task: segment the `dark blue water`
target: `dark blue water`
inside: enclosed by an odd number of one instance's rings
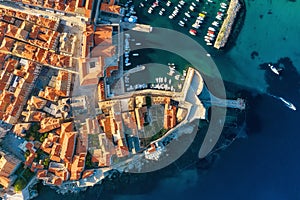
[[[219,157],[211,168],[207,170],[199,170],[195,166],[181,172],[175,172],[159,178],[153,178],[152,174],[144,178],[145,182],[137,184],[118,183],[118,190],[113,192],[101,192],[102,187],[98,186],[78,195],[59,196],[52,190],[48,188],[43,188],[38,199],[114,199],[118,200],[187,199],[199,199],[262,200],[291,200],[300,199],[300,150],[299,146],[300,136],[299,126],[300,112],[290,110],[279,101],[267,95],[267,92],[283,97],[294,103],[296,107],[300,109],[300,100],[299,89],[300,77],[299,73],[300,67],[299,37],[298,36],[300,28],[299,22],[300,16],[299,11],[300,5],[299,1],[292,2],[285,0],[264,1],[260,0],[246,0],[247,13],[244,25],[234,47],[222,57],[214,58],[224,79],[230,83],[228,87],[235,86],[248,91],[247,131],[249,137],[245,139],[239,139],[225,151],[221,152]],[[266,64],[272,62],[285,68],[280,79],[271,73]],[[252,51],[257,51],[259,55],[252,60],[251,56]]]

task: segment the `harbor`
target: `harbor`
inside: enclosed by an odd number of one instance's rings
[[[204,46],[210,51],[214,48],[219,49],[224,48],[229,39],[237,15],[240,10],[241,6],[238,0],[220,0],[216,1],[208,0],[203,1],[197,0],[187,2],[183,0],[178,1],[156,0],[145,0],[141,2],[131,2],[124,5],[135,9],[138,23],[149,24],[154,27],[161,27],[170,28],[187,34]]]
[[[290,151],[290,148],[297,148],[297,143],[289,140],[298,135],[296,127],[298,114],[294,112],[292,116],[283,121],[277,116],[290,114],[288,109],[277,105],[270,107],[275,102],[269,97],[264,96],[255,100],[250,112],[255,114],[251,119],[255,128],[251,128],[251,139],[240,142],[226,152],[226,159],[218,159],[217,165],[208,173],[199,173],[192,167],[185,169],[183,173],[170,172],[170,168],[151,174],[151,178],[142,175],[122,174],[122,178],[117,178],[112,182],[88,190],[86,194],[79,197],[86,198],[116,199],[131,199],[135,200],[148,197],[157,199],[170,198],[176,199],[191,198],[200,194],[203,199],[237,198],[254,199],[259,197],[267,199],[276,196],[283,198],[296,198],[298,194],[294,187],[297,182],[297,167],[297,163],[293,157],[297,156],[298,151]],[[229,56],[232,60],[226,61],[222,60],[220,67],[226,68],[226,73],[222,74],[231,83],[238,83],[247,90],[247,85],[257,89],[274,86],[275,81],[264,82],[263,73],[257,68],[258,63],[275,61],[282,56],[290,56],[294,63],[298,64],[295,54],[289,49],[296,49],[296,42],[290,39],[297,29],[284,32],[277,31],[285,27],[286,22],[295,20],[293,13],[298,13],[298,7],[293,3],[275,1],[271,6],[269,1],[248,1],[249,13],[246,28],[237,41],[237,46]],[[61,198],[54,193],[43,191],[39,199]],[[265,28],[270,22],[278,20],[278,16],[284,19],[270,29]],[[293,76],[289,76],[284,82],[280,82],[281,87],[293,83]],[[259,59],[251,60],[250,53],[255,50],[259,52]],[[282,176],[282,167],[280,159],[284,160],[287,175]],[[290,94],[297,87],[285,87],[289,90],[284,90],[283,94]],[[296,91],[287,99],[299,100]],[[177,162],[172,166],[181,169],[182,159]],[[269,9],[273,9],[274,16],[265,14]],[[270,52],[270,43],[274,44],[273,48],[280,51]],[[221,177],[229,182],[225,186],[223,181],[218,181]],[[74,195],[67,195],[64,199],[74,199]],[[186,153],[187,160],[191,160],[191,153]],[[249,188],[254,185],[258,186],[249,193]],[[296,131],[286,131],[286,125]],[[261,181],[257,182],[257,177],[266,177]],[[176,30],[181,28],[178,24],[174,23]],[[252,155],[256,155],[256,160],[249,159]],[[245,179],[244,184],[240,182],[241,177]],[[237,189],[233,197],[232,188]],[[289,183],[283,188],[281,183]],[[287,37],[286,41],[277,39]],[[282,155],[289,155],[289,157],[279,157]],[[263,20],[258,17],[264,14]],[[256,34],[259,38],[250,37]],[[276,114],[267,114],[275,111]],[[205,46],[203,39],[199,37]],[[145,177],[140,179],[136,176]],[[243,58],[243,64],[240,63]]]

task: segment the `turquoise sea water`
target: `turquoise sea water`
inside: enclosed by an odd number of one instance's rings
[[[118,183],[117,191],[106,193],[102,191],[101,186],[97,186],[83,193],[76,195],[59,196],[52,190],[45,187],[37,199],[97,199],[101,200],[112,199],[116,200],[185,199],[229,199],[233,200],[248,199],[264,200],[268,199],[277,200],[300,199],[300,174],[299,123],[300,116],[299,111],[294,112],[285,107],[282,103],[266,95],[266,91],[286,98],[294,103],[296,107],[300,109],[300,98],[299,94],[300,84],[300,52],[299,48],[300,14],[300,1],[291,2],[286,0],[245,0],[247,12],[244,24],[234,46],[226,53],[219,57],[213,57],[229,89],[241,88],[246,90],[254,97],[248,98],[249,109],[247,114],[248,138],[239,140],[222,153],[213,166],[207,170],[200,170],[192,167],[184,171],[170,174],[166,177],[153,178],[153,174],[146,176],[145,183],[136,184]],[[281,60],[285,68],[281,78],[276,77],[268,68],[260,69],[260,65],[264,63],[276,63],[282,58],[290,58]],[[160,25],[169,26],[168,21],[154,21]],[[251,55],[253,51],[258,52],[258,56],[252,60]]]

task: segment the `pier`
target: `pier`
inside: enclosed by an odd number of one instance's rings
[[[245,101],[243,99],[239,98],[235,100],[221,99],[216,97],[212,95],[211,96],[211,100],[210,102],[212,106],[224,107],[236,109],[243,110],[245,109]]]
[[[124,22],[123,24],[122,22],[122,26],[124,29],[135,30],[133,31],[144,32],[148,33],[152,32],[152,27],[150,25],[140,24],[132,23]]]
[[[124,76],[131,74],[133,74],[137,72],[145,70],[145,66],[143,65],[138,65],[138,66],[129,70],[124,72]]]
[[[198,96],[201,101],[205,106],[207,108],[212,106],[229,108],[243,110],[246,108],[246,104],[244,99],[240,98],[234,99],[222,99],[215,96],[209,91],[207,87],[204,87],[202,92],[200,96]]]
[[[234,23],[234,19],[236,18],[236,15],[239,10],[241,7],[241,6],[238,0],[231,0],[227,13],[227,17],[225,19],[217,36],[216,40],[214,44],[214,48],[219,49],[225,46],[226,43],[229,37],[232,27]]]

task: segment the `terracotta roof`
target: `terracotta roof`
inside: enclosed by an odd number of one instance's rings
[[[28,103],[29,105],[33,105],[36,109],[41,109],[46,105],[47,101],[38,97],[34,96],[32,96]]]
[[[59,98],[58,97],[56,90],[54,88],[47,86],[46,85],[45,91],[40,91],[38,96],[48,100],[51,101],[55,101]]]
[[[41,128],[39,131],[41,133],[49,132],[50,131],[60,127],[61,126],[60,121],[61,120],[50,117],[49,117],[42,119],[42,120],[40,124]]]
[[[150,146],[151,147],[146,150],[150,153],[152,153],[156,151],[156,149],[155,144],[152,143]]]
[[[26,159],[25,163],[24,164],[28,166],[32,166],[31,165],[36,155],[35,153],[30,153],[30,154]]]
[[[58,92],[60,96],[68,97],[70,88],[71,81],[71,77],[72,77],[70,73],[66,71],[60,70],[59,71],[58,75],[56,79],[55,88]]]
[[[18,27],[15,26],[11,24],[8,24],[7,29],[5,35],[13,38],[17,38],[16,37],[18,31]]]
[[[13,73],[14,75],[24,78],[27,73],[24,71],[17,69],[15,69]]]
[[[88,10],[92,10],[93,0],[86,0],[85,3],[85,9]]]
[[[80,153],[82,154],[76,155],[75,156],[74,155],[72,164],[71,169],[71,175],[70,180],[79,180],[81,175],[81,172],[83,172],[85,165],[85,160],[86,154],[84,153]]]
[[[34,46],[29,44],[25,44],[24,48],[22,52],[22,56],[28,59],[33,60],[35,56],[35,52],[36,52],[38,48]]]
[[[109,116],[104,119],[100,120],[100,124],[103,128],[103,130],[106,134],[110,135],[112,131],[111,126],[112,128],[111,122],[112,122],[110,117]],[[112,136],[109,136],[111,137],[107,137],[110,139],[112,139]]]
[[[48,137],[49,139],[54,142],[58,142],[59,138],[59,136],[55,134],[51,133],[48,135]]]
[[[0,94],[0,115],[2,112],[2,116],[4,114],[8,106],[13,102],[14,94],[11,92],[9,92],[5,90]]]
[[[17,66],[19,62],[17,60],[9,58],[5,63],[4,67],[5,65],[5,70],[10,73],[12,73]]]
[[[53,8],[54,4],[54,1],[50,0],[45,0],[44,3],[43,7],[44,6],[46,8]]]
[[[106,99],[105,96],[105,88],[104,81],[102,80],[100,80],[98,86],[98,95],[99,101],[104,101]]]
[[[52,180],[52,184],[57,185],[57,186],[62,184],[63,181],[61,177],[54,176]]]
[[[55,29],[55,28],[57,21],[47,18],[42,17],[38,17],[36,21],[36,24],[50,29]]]
[[[91,51],[91,57],[100,57],[98,56],[107,57],[111,57],[116,54],[116,47],[112,45],[103,45],[101,44],[97,46]]]
[[[65,181],[69,178],[69,174],[68,170],[64,169],[62,170],[54,170],[54,172],[56,176],[61,178],[63,180],[61,181]]]
[[[61,161],[60,157],[54,155],[50,155],[50,160],[57,162],[61,162]]]
[[[70,0],[62,1],[64,0],[46,0],[42,1],[34,0],[12,0],[15,2],[21,2],[28,5],[41,7],[52,10],[58,10],[62,12],[73,13],[79,14],[81,15],[88,11],[91,11],[93,3],[93,0],[82,1]],[[27,19],[31,21],[32,21],[36,22],[37,20],[34,15],[29,15]],[[48,22],[43,22],[45,27],[49,26],[50,27],[55,26]],[[50,19],[43,18],[43,19],[50,20]],[[84,5],[82,4],[85,3]]]
[[[5,188],[9,188],[9,187],[11,184],[11,179],[7,177],[1,176],[0,177],[0,185],[1,185]]]
[[[0,50],[7,52],[11,52],[12,49],[15,42],[15,40],[7,37],[3,37],[5,38],[3,39],[0,47]]]
[[[62,2],[57,2],[56,0],[54,7],[55,10],[60,10],[61,11],[65,10],[65,4]]]
[[[61,133],[70,132],[74,131],[73,130],[73,122],[67,122],[62,124],[61,125]]]
[[[143,129],[145,120],[144,119],[144,114],[147,110],[147,108],[145,105],[144,107],[136,108],[135,109],[135,113],[137,124],[137,126],[139,130]]]
[[[90,170],[85,170],[82,175],[82,179],[90,177],[92,174],[93,176],[94,170],[92,169]]]
[[[23,114],[21,115],[25,116],[25,120],[23,121],[28,122],[39,122],[46,117],[46,113],[38,111],[29,111],[27,112],[25,111],[21,113]]]
[[[108,4],[109,3],[101,3],[101,5],[100,10],[106,12],[114,13],[116,14],[120,14],[121,6]]]
[[[41,149],[45,152],[49,154],[50,154],[52,150],[53,144],[57,142],[59,138],[59,136],[52,133],[49,133],[47,138],[44,141],[41,146]]]
[[[109,167],[111,164],[111,156],[113,156],[109,153],[102,155],[102,157],[100,158],[98,166],[101,167]]]
[[[23,137],[27,136],[26,135],[24,132],[24,131],[29,130],[29,129],[31,125],[30,123],[18,123],[20,124],[16,124],[14,127],[13,132],[17,135]]]
[[[153,105],[154,104],[165,104],[170,102],[170,98],[168,97],[162,97],[158,96],[160,97],[151,97]]]
[[[76,153],[77,154],[83,153],[87,153],[88,143],[88,135],[86,134],[80,134],[79,137],[77,137]]]
[[[0,159],[0,176],[9,177],[15,169],[20,163],[21,161],[16,158],[12,156],[7,155],[3,155]]]
[[[35,153],[35,150],[32,148],[34,147],[33,143],[29,142],[27,142],[25,146],[30,152],[31,153]]]
[[[38,164],[35,162],[33,162],[31,168],[29,169],[33,172],[37,171],[35,170],[40,170],[44,168],[44,165]]]
[[[34,39],[36,39],[39,33],[40,28],[38,27],[40,26],[34,25],[33,26],[30,33],[29,34],[29,38]]]
[[[37,173],[37,178],[39,179],[47,177],[47,172],[49,171],[45,170],[38,170]]]
[[[51,155],[55,156],[59,158],[58,156],[59,156],[61,148],[61,145],[58,143],[54,143],[54,145],[52,147]],[[56,162],[58,162],[61,160],[59,159],[60,160]]]
[[[79,66],[80,74],[80,84],[83,85],[97,85],[100,77],[103,77],[104,73],[104,69],[103,69],[105,64],[104,59],[103,57],[98,57],[100,58],[87,60],[83,63],[82,62],[80,68]]]
[[[106,68],[106,77],[110,77],[112,72],[118,70],[118,66],[108,66],[110,67]]]
[[[166,129],[170,129],[176,126],[176,110],[177,110],[176,106],[171,106],[171,108],[169,108],[170,104],[165,104],[164,115],[164,128]]]
[[[122,113],[122,117],[124,122],[124,126],[125,125],[130,129],[133,131],[137,129],[136,122],[137,124],[136,120],[135,115],[133,111],[129,112]]]
[[[30,22],[36,23],[36,22],[39,17],[35,15],[28,15],[27,18],[28,21],[32,21]]]
[[[69,0],[67,5],[66,6],[65,11],[68,12],[74,12],[75,11],[76,1],[74,0]]]
[[[117,147],[116,148],[116,152],[118,157],[124,157],[129,155],[129,151],[127,147],[123,146],[119,146]]]
[[[113,27],[111,26],[100,26],[102,27],[97,27],[95,32],[94,33],[94,38],[95,46],[100,45],[100,44],[103,45],[112,45],[112,35]]]
[[[15,18],[14,18],[10,16],[4,15],[2,18],[2,20],[12,24],[16,23],[15,22]]]
[[[0,53],[0,64],[1,62],[0,67],[1,69],[3,62],[4,64],[5,58],[7,55],[8,54]],[[0,31],[1,31],[1,30],[0,29]]]
[[[19,18],[24,20],[28,18],[26,17],[29,16],[25,13],[20,12],[16,12],[15,17]]]
[[[66,162],[66,161],[71,162],[71,160],[72,160],[75,148],[76,134],[76,132],[67,132],[62,135],[64,135],[63,139],[61,152],[60,154],[60,158]]]

